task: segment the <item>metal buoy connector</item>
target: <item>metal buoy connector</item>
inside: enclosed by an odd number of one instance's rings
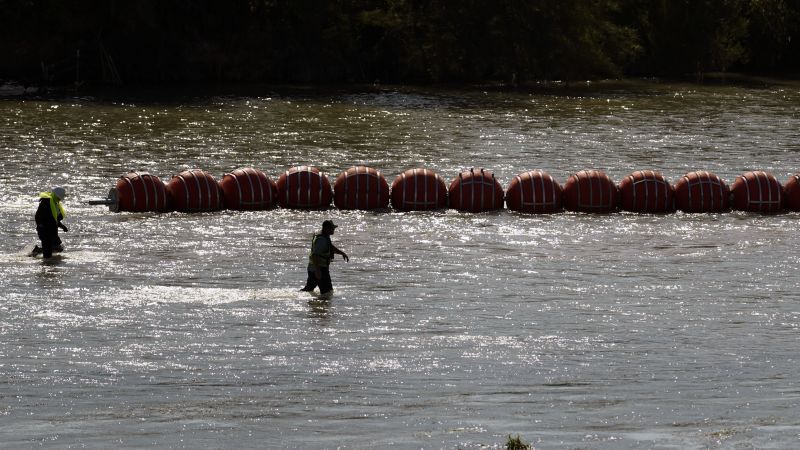
[[[107,198],[103,199],[93,199],[86,202],[91,205],[108,205],[110,212],[119,212],[119,202],[118,193],[116,188],[111,188],[107,194]]]

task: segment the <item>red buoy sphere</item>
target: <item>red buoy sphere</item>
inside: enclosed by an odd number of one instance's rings
[[[223,193],[224,205],[227,209],[236,210],[263,210],[271,208],[277,200],[277,185],[265,173],[257,169],[249,168],[241,168],[225,174],[219,184]]]
[[[214,211],[222,209],[222,198],[220,189],[218,184],[214,177],[209,173],[199,169],[193,169],[184,171],[173,177],[167,185],[167,190],[170,196],[175,210],[182,212],[197,212]]]
[[[603,213],[613,212],[617,206],[617,188],[613,181],[601,170],[584,170],[570,176],[564,187],[563,193],[564,207],[570,211],[580,212]]]
[[[733,208],[742,211],[768,213],[776,213],[781,211],[783,207],[783,187],[772,174],[762,171],[751,171],[737,177],[733,184],[731,189],[733,200]]]
[[[443,209],[447,207],[447,188],[443,180],[432,170],[422,168],[408,169],[393,180],[391,191],[391,203],[394,209],[402,211]]]
[[[387,208],[389,204],[389,187],[387,182],[378,170],[370,167],[362,166],[350,167],[338,175],[334,184],[334,203],[337,208],[348,210],[365,210]]]
[[[540,170],[534,170],[519,174],[512,179],[506,192],[506,203],[509,210],[528,213],[554,213],[562,210],[562,187],[547,172]]]
[[[788,210],[796,212],[800,211],[800,173],[793,175],[789,178],[784,186],[784,190],[786,206]]]
[[[164,183],[157,176],[144,172],[131,172],[119,178],[114,189],[117,202],[112,205],[111,210],[115,212],[125,211],[132,212],[165,212],[170,210],[170,206],[169,197]]]
[[[671,184],[666,181],[662,174],[651,170],[633,172],[622,180],[619,185],[620,197],[620,206],[622,210],[641,213],[668,213],[674,211],[673,188]]]
[[[483,212],[496,210],[503,207],[503,189],[492,172],[484,168],[463,170],[452,180],[448,190],[448,195],[451,208],[469,212]]]
[[[310,209],[327,209],[330,205],[332,198],[332,191],[329,179],[318,168],[310,166],[298,166],[289,169],[281,175],[277,183],[278,195],[278,201],[281,206],[287,208]]]
[[[727,184],[715,174],[707,171],[694,171],[686,174],[680,178],[674,187],[675,195],[675,203],[678,210],[688,213],[700,213],[721,212],[726,211],[729,207],[729,188]]]

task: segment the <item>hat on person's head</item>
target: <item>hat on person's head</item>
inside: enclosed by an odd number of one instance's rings
[[[63,200],[66,196],[66,192],[64,188],[62,187],[53,187],[52,192],[59,200]]]
[[[334,224],[333,221],[329,220],[325,220],[322,224],[322,228],[328,228],[333,229],[337,228],[337,225]]]

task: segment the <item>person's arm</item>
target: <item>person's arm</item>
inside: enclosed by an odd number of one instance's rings
[[[349,261],[349,258],[347,254],[336,247],[331,243],[332,255],[338,254],[342,255],[343,259],[347,262]]]
[[[65,213],[64,212],[63,206],[61,204],[60,199],[57,203],[57,207],[59,211],[56,218],[57,226],[63,230],[64,232],[68,232],[69,230],[68,229],[62,222],[64,218]]]

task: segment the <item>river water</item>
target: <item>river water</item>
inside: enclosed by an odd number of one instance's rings
[[[711,170],[730,183],[744,170],[768,170],[783,182],[800,168],[800,85],[714,86],[634,82],[527,92],[382,88],[352,90],[268,89],[242,94],[136,93],[124,98],[0,99],[0,447],[347,448],[503,448],[509,433],[540,448],[800,448],[800,385],[797,374],[800,342],[800,214],[594,215],[567,213],[537,216],[512,213],[293,211],[142,214],[116,213],[83,202],[101,196],[128,170],[148,171],[165,179],[187,168],[203,168],[220,177],[238,167],[256,167],[275,178],[294,165],[313,164],[332,176],[357,163],[380,168],[390,184],[396,175],[413,166],[434,169],[448,181],[466,166],[491,168],[504,186],[520,171],[544,168],[563,184],[571,173],[588,168],[604,169],[616,182],[635,169],[658,169],[672,182],[689,170]],[[38,192],[56,184],[67,187],[66,254],[48,263],[21,255],[22,247],[36,240],[33,219]],[[350,255],[350,263],[337,259],[331,268],[337,295],[328,303],[314,302],[301,293],[310,238],[325,218],[340,224],[333,241]]]

